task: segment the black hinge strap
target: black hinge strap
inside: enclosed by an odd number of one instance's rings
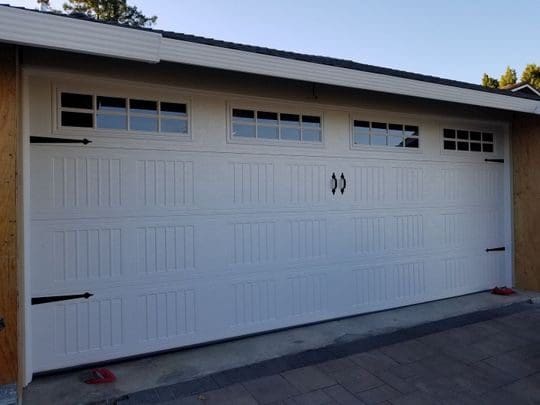
[[[53,296],[35,297],[31,299],[31,304],[34,305],[44,304],[47,303],[61,301],[77,299],[82,298],[87,299],[94,295],[88,292],[86,292],[83,294],[65,295]]]
[[[498,247],[496,248],[488,248],[487,247],[486,252],[501,251],[505,251],[505,247]]]
[[[58,138],[52,137],[48,137],[30,136],[30,143],[55,143],[53,144],[65,143],[72,144],[77,143],[81,143],[84,145],[86,145],[93,142],[85,138],[83,139]]]
[[[504,159],[487,159],[486,157],[485,162],[488,162],[503,163],[504,163]]]

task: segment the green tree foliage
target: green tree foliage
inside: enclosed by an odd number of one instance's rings
[[[151,27],[157,20],[156,16],[148,17],[140,10],[135,6],[128,5],[126,0],[68,0],[63,6],[63,11],[68,14],[83,14],[91,18],[99,21],[120,23],[135,27]],[[49,0],[37,0],[38,5],[49,7]],[[51,9],[50,11],[57,12],[61,11]]]
[[[504,87],[518,83],[517,82],[517,74],[515,70],[515,69],[510,68],[508,65],[505,71],[501,76],[499,81],[499,85],[500,87]]]
[[[508,66],[499,81],[485,73],[483,74],[481,83],[483,87],[496,88],[503,88],[509,85],[516,84],[517,82],[517,75],[515,70]],[[533,87],[540,90],[540,65],[532,63],[525,67],[520,77],[520,82],[527,83]]]
[[[150,27],[157,21],[157,16],[148,17],[143,14],[137,7],[128,5],[126,0],[69,0],[63,6],[64,11],[68,13],[80,13],[100,21],[115,22],[137,27]]]
[[[490,88],[499,88],[499,82],[498,80],[494,78],[489,76],[488,74],[484,73],[483,77],[482,78],[482,86]]]
[[[522,73],[521,77],[521,81],[527,83],[536,88],[540,90],[540,65],[532,64],[532,63],[527,65]]]

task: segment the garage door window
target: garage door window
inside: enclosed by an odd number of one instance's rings
[[[494,138],[493,133],[489,132],[473,131],[460,129],[444,128],[443,133],[443,146],[444,150],[470,152],[479,152],[490,153],[494,152]]]
[[[236,139],[250,139],[268,141],[294,141],[304,143],[322,143],[322,129],[321,116],[286,113],[281,113],[269,111],[262,111],[234,108],[232,111],[232,132],[231,136]]]
[[[93,121],[94,101],[92,95],[87,95],[71,93],[61,93],[61,120],[62,126],[88,128],[93,128],[94,124]]]
[[[108,130],[131,131],[183,135],[188,135],[189,131],[187,107],[186,103],[179,103],[141,99],[61,92],[60,101],[60,127],[90,128]]]
[[[398,148],[419,149],[419,130],[418,126],[395,123],[376,122],[353,120],[353,129],[352,140],[353,146],[372,146],[394,148]]]

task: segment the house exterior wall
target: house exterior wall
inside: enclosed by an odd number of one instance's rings
[[[18,259],[17,236],[17,146],[19,141],[18,132],[18,77],[17,50],[16,46],[0,45],[0,177],[1,181],[0,192],[0,403],[2,398],[2,385],[15,383],[18,371],[17,336],[17,312],[18,282],[17,265]]]
[[[240,101],[244,95],[254,98],[263,97],[270,100],[307,103],[321,106],[325,111],[325,123],[344,133],[348,133],[350,111],[364,109],[395,114],[405,114],[417,117],[428,124],[432,146],[439,141],[440,127],[439,123],[445,120],[466,120],[491,123],[503,128],[513,117],[508,112],[478,107],[335,87],[281,79],[269,78],[184,65],[162,64],[155,65],[26,48],[22,51],[22,64],[29,78],[27,84],[32,96],[27,99],[30,108],[41,120],[29,120],[28,134],[45,136],[53,130],[54,126],[51,101],[53,97],[53,79],[43,79],[42,75],[33,72],[51,71],[50,78],[58,77],[58,72],[69,72],[74,74],[72,82],[81,84],[76,75],[86,75],[94,77],[96,82],[101,77],[162,86],[172,92],[176,88],[194,89],[191,102],[201,120],[198,125],[201,130],[221,137],[224,149],[231,146],[226,144],[227,100],[233,98]],[[17,284],[16,172],[17,164],[17,68],[14,47],[2,47],[0,63],[0,115],[9,117],[0,121],[0,151],[2,158],[2,179],[9,179],[5,187],[0,188],[0,204],[2,208],[0,222],[0,258],[2,265],[0,269],[0,316],[5,317],[7,326],[0,335],[0,384],[15,381],[17,373],[17,336],[16,332]],[[529,134],[538,130],[540,123],[538,119],[531,124],[528,119],[520,121],[516,130]],[[519,191],[517,187],[514,202],[525,210],[537,210],[540,219],[540,210],[524,199],[518,200]],[[516,241],[521,233],[532,227],[524,220],[522,224],[516,224]],[[533,245],[524,243],[515,252],[533,251]],[[518,158],[514,150],[514,159],[525,162],[528,158],[523,150]],[[522,149],[526,150],[525,142],[533,142],[530,135],[523,143]],[[536,289],[540,289],[540,276],[536,276]],[[532,262],[517,265],[531,268]],[[211,92],[222,92],[218,98]],[[519,150],[519,145],[514,141],[514,149]],[[540,149],[540,143],[536,142],[535,147]],[[520,215],[516,207],[516,218]],[[516,281],[521,280],[516,273]],[[259,100],[263,104],[269,101]],[[539,188],[536,198],[540,195]]]
[[[540,257],[537,250],[540,245],[540,165],[538,157],[540,153],[540,116],[520,115],[514,118],[512,126],[513,189],[514,207],[514,231],[515,261],[514,265],[515,285],[520,288],[540,291]]]

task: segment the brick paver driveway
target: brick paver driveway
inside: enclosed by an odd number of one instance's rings
[[[487,314],[476,314],[394,333],[291,356],[220,373],[193,381],[141,392],[116,400],[118,404],[158,403],[163,404],[356,404],[513,404],[540,404],[540,305],[524,304],[511,310]]]

